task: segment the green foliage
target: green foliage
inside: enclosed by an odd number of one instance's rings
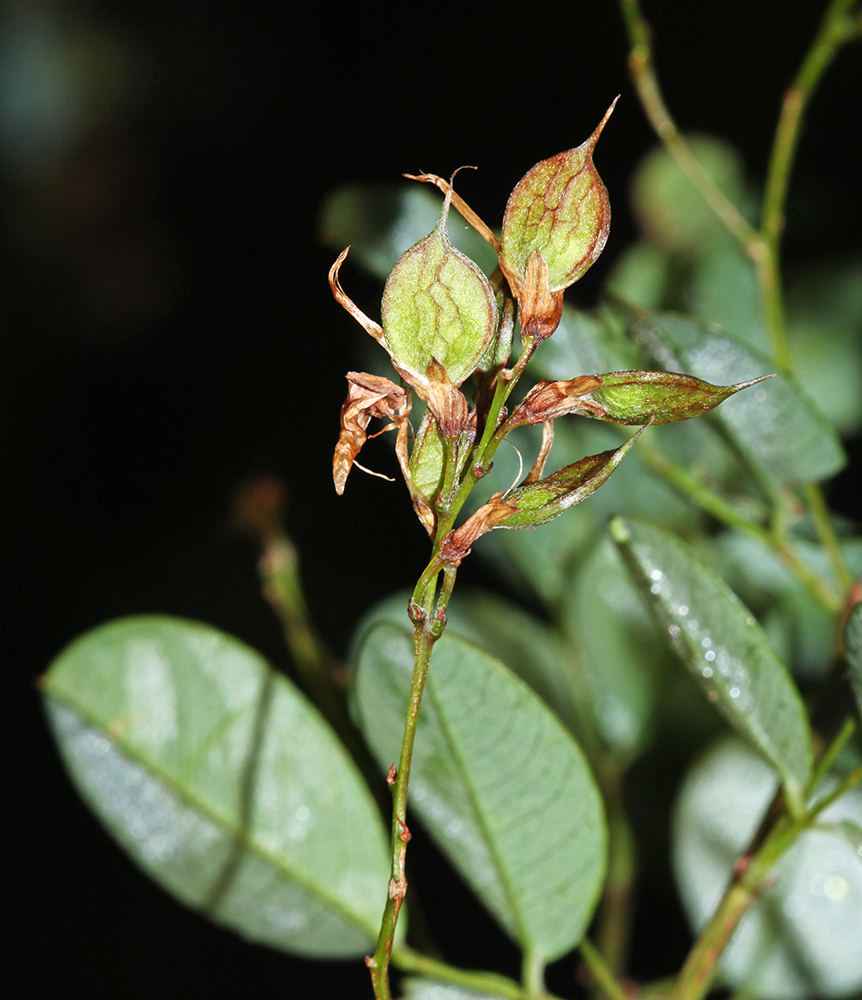
[[[772,763],[798,806],[809,780],[811,765],[811,738],[804,707],[785,665],[780,661],[756,621],[731,590],[709,568],[700,563],[676,537],[653,526],[631,521],[615,520],[610,529],[635,578],[681,660],[703,686],[708,697],[740,733]]]
[[[605,866],[605,828],[600,796],[583,755],[572,738],[546,706],[496,660],[461,637],[446,635],[436,648],[419,726],[411,780],[412,802],[425,827],[484,904],[523,950],[551,961],[580,942],[597,901]],[[399,624],[381,622],[366,635],[357,656],[356,708],[359,722],[383,771],[397,755],[403,728],[403,707],[408,695],[414,658],[412,633]]]
[[[297,953],[323,958],[361,957],[374,939],[380,881],[387,871],[383,828],[370,795],[342,745],[301,693],[248,646],[207,626],[164,616],[121,619],[85,634],[58,656],[44,682],[46,707],[62,756],[74,783],[112,835],[150,876],[183,902],[252,940]]]
[[[807,831],[779,862],[770,885],[744,919],[722,961],[723,977],[735,989],[780,1000],[840,997],[856,992],[862,979],[862,950],[850,929],[862,925],[862,866],[853,844],[838,826],[843,823],[858,824],[862,821],[862,794],[857,788],[822,813],[820,827]],[[732,873],[733,864],[747,846],[775,791],[775,777],[764,761],[738,741],[723,739],[695,761],[681,788],[674,810],[673,866],[681,897],[695,927],[703,925]]]
[[[577,947],[596,991],[620,1000],[640,864],[661,871],[649,816],[673,817],[673,865],[695,941],[673,985],[643,984],[644,995],[701,1000],[717,978],[743,995],[778,1000],[816,1000],[862,992],[859,933],[862,892],[862,743],[862,539],[855,524],[834,523],[819,487],[846,464],[840,434],[862,426],[859,262],[800,275],[784,300],[780,244],[786,186],[801,117],[782,112],[757,224],[752,184],[728,144],[707,138],[685,141],[662,101],[637,0],[622,0],[635,87],[664,145],[636,169],[632,196],[642,236],[618,261],[597,308],[577,311],[561,294],[597,260],[607,237],[611,204],[592,157],[609,112],[585,144],[537,163],[513,189],[496,235],[442,177],[423,173],[418,187],[344,187],[324,205],[321,232],[341,254],[329,275],[334,297],[390,357],[390,377],[351,371],[332,472],[339,494],[375,419],[383,422],[431,553],[412,593],[396,595],[364,614],[345,665],[335,663],[307,620],[292,546],[274,509],[248,505],[246,515],[262,544],[262,577],[308,691],[307,697],[238,641],[201,625],[164,618],[127,618],[89,633],[61,653],[42,682],[48,717],[72,779],[109,831],[140,866],[180,900],[256,941],[314,958],[366,958],[377,1000],[391,1000],[390,965],[402,970],[405,997],[545,998],[544,967]],[[448,965],[422,932],[404,929],[408,843],[422,829],[522,954],[522,981]],[[853,34],[855,0],[833,0],[793,91],[806,106],[832,52]],[[475,547],[533,608],[487,592],[454,592],[459,568]],[[353,304],[339,282],[348,242],[353,263],[386,280],[379,323]],[[688,775],[679,790],[661,781],[641,794],[643,843],[633,844],[631,767],[671,777],[684,761]],[[391,796],[390,844],[373,798],[386,778]],[[345,562],[345,587],[358,592],[368,570]],[[465,222],[448,239],[449,207]]]

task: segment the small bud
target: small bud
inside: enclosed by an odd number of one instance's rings
[[[451,384],[457,387],[474,372],[497,330],[497,304],[488,280],[476,264],[452,246],[445,229],[451,197],[451,188],[445,201],[439,222],[433,231],[399,258],[387,280],[381,308],[386,341],[394,364],[412,385],[436,379],[434,361]]]
[[[496,526],[502,528],[518,528],[533,527],[547,522],[558,516],[570,507],[584,500],[601,486],[617,467],[642,432],[643,427],[619,448],[588,457],[562,469],[545,479],[520,486],[506,495],[505,504],[517,508],[515,512],[499,521]]]
[[[584,414],[615,423],[627,425],[640,425],[651,421],[656,424],[675,422],[699,416],[709,411],[734,394],[771,376],[767,375],[729,386],[716,386],[690,375],[670,372],[640,371],[622,371],[595,376],[601,386],[590,390],[580,401]]]
[[[610,207],[607,191],[593,163],[593,149],[615,105],[615,100],[599,125],[587,141],[577,148],[559,154],[535,165],[521,180],[510,195],[503,221],[500,266],[521,306],[522,313],[539,314],[536,307],[526,310],[524,300],[528,295],[545,301],[545,313],[552,297],[579,279],[597,259],[605,245],[610,227]],[[546,268],[546,276],[538,268],[534,256],[539,255]]]

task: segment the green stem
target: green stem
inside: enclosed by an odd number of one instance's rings
[[[630,50],[628,62],[630,75],[647,117],[656,133],[690,181],[732,234],[747,248],[758,240],[758,234],[703,168],[677,127],[662,97],[653,60],[649,29],[640,9],[639,0],[620,0],[623,17],[629,38]]]
[[[811,98],[828,66],[832,62],[840,47],[852,39],[859,30],[848,14],[859,0],[832,0],[827,9],[818,32],[805,56],[792,84],[785,94],[770,158],[761,214],[761,229],[768,242],[778,244],[784,225],[784,212],[791,171],[799,139],[803,117]]]
[[[687,958],[669,996],[669,1000],[700,1000],[706,995],[715,976],[718,962],[742,917],[764,888],[770,871],[807,824],[807,819],[792,820],[784,815],[774,826],[750,861],[737,866],[736,872],[717,909],[698,937]]]
[[[406,947],[395,947],[392,952],[392,963],[403,972],[417,974],[455,985],[511,1000],[559,1000],[554,995],[546,992],[532,993],[513,980],[495,973],[480,971],[461,970],[412,950]]]
[[[406,819],[409,780],[418,716],[433,647],[436,637],[432,628],[432,611],[434,586],[439,570],[433,573],[432,568],[436,563],[435,555],[422,578],[430,577],[420,600],[413,604],[411,611],[414,622],[415,653],[413,671],[401,750],[397,767],[390,772],[389,782],[392,789],[393,801],[391,840],[391,870],[386,901],[375,953],[365,961],[370,970],[375,997],[379,1000],[391,1000],[388,969],[398,915],[407,890],[406,869],[406,855],[410,834]]]
[[[760,234],[762,243],[752,255],[757,265],[774,362],[785,372],[791,368],[783,304],[780,257],[780,244],[785,222],[785,210],[790,176],[798,145],[805,111],[827,67],[836,55],[838,48],[854,36],[855,28],[847,13],[859,0],[832,0],[825,14],[819,30],[806,54],[793,82],[785,93],[768,166],[761,212]]]
[[[612,975],[617,977],[625,967],[630,934],[636,863],[635,843],[623,800],[620,774],[616,772],[600,780],[606,806],[608,829],[608,872],[605,882],[597,923],[596,936],[599,948]]]
[[[259,563],[259,572],[265,597],[281,622],[284,636],[296,667],[307,689],[318,706],[331,721],[330,716],[336,705],[332,689],[333,681],[339,677],[340,669],[310,626],[298,570],[298,559],[295,547],[286,535],[279,533],[266,540]]]
[[[815,789],[826,774],[830,771],[832,766],[856,730],[857,726],[856,719],[851,717],[847,719],[836,737],[820,758],[808,786],[809,793]]]
[[[815,817],[823,811],[835,801],[852,789],[862,783],[862,765],[858,765],[852,769],[848,773],[826,796],[816,802],[809,815]]]
[[[601,953],[588,938],[583,938],[578,947],[581,955],[601,990],[603,995],[613,1000],[628,1000],[627,996],[617,982],[613,972]]]
[[[524,950],[522,962],[522,981],[524,989],[530,998],[538,998],[544,994],[544,978],[545,964],[537,954],[530,950]]]
[[[847,593],[854,584],[853,577],[848,568],[821,489],[817,484],[808,484],[803,490],[807,503],[809,512],[818,534],[819,539],[827,554],[836,581],[842,593]]]
[[[805,562],[785,539],[782,532],[771,531],[742,514],[734,505],[702,483],[698,477],[687,468],[669,459],[651,442],[643,438],[639,442],[639,452],[646,462],[680,492],[712,516],[728,526],[752,538],[778,555],[788,566],[806,588],[818,605],[831,614],[835,614],[842,608],[841,596]]]
[[[862,782],[862,766],[857,766],[827,795],[798,816],[781,815],[764,837],[760,847],[753,846],[737,864],[734,876],[719,905],[692,948],[669,996],[669,1000],[702,1000],[708,991],[716,973],[717,965],[743,915],[768,884],[771,871],[779,860],[803,832],[814,824],[819,814],[840,797]],[[843,729],[834,746],[847,739]],[[755,837],[755,845],[759,842],[763,833],[763,825]]]
[[[805,111],[825,71],[840,47],[859,35],[859,13],[851,14],[859,0],[831,0],[820,27],[790,87],[785,94],[768,165],[759,230],[752,228],[701,167],[674,123],[662,97],[652,59],[649,30],[640,10],[639,0],[619,0],[630,43],[629,69],[646,114],[655,131],[677,163],[726,227],[737,239],[755,263],[766,325],[776,366],[785,373],[792,368],[787,336],[780,257],[789,180],[798,144]],[[822,544],[829,554],[838,583],[845,590],[852,580],[835,537],[819,486],[813,485],[806,489],[806,500]]]

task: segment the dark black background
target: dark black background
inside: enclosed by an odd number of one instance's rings
[[[17,997],[367,996],[362,965],[318,966],[245,944],[173,903],[121,856],[69,787],[45,727],[33,682],[67,641],[105,619],[129,613],[162,612],[198,618],[229,630],[289,668],[277,626],[257,593],[254,548],[230,524],[230,496],[239,482],[262,471],[281,477],[290,489],[289,527],[300,549],[312,615],[333,646],[341,652],[357,619],[375,598],[412,583],[426,556],[424,537],[399,487],[354,474],[342,499],[332,490],[330,465],[346,371],[355,365],[361,332],[330,298],[325,276],[334,254],[316,242],[315,215],[327,190],[349,180],[393,181],[403,170],[448,173],[465,162],[480,168],[461,175],[461,192],[489,223],[498,225],[509,190],[535,161],[583,141],[617,92],[623,97],[598,149],[597,164],[611,193],[615,219],[605,255],[578,288],[576,299],[590,304],[609,265],[634,234],[626,200],[627,179],[651,138],[625,73],[625,37],[615,4],[538,3],[497,7],[465,2],[450,10],[411,4],[294,7],[191,0],[183,3],[46,5],[58,40],[108,39],[123,56],[113,77],[101,47],[85,48],[85,62],[105,73],[97,93],[132,75],[131,96],[77,128],[42,173],[5,162],[3,274],[4,536],[7,770],[12,774],[4,824],[13,836],[7,908],[16,930],[7,980]],[[744,0],[688,5],[646,3],[656,34],[660,76],[681,127],[717,133],[738,146],[753,177],[762,177],[781,95],[819,21],[821,4]],[[858,251],[859,165],[852,157],[859,122],[860,54],[858,47],[840,57],[812,107],[794,178],[787,244],[788,266]],[[447,958],[476,966],[497,962],[514,974],[517,958],[489,923],[478,955],[458,944],[458,930],[474,925],[454,876],[433,874]],[[640,922],[668,928],[665,938],[648,937],[636,957],[639,972],[671,972],[686,945],[670,900],[646,888]],[[342,277],[371,314],[380,288],[349,265]],[[562,965],[553,984],[565,991],[572,966]],[[853,513],[847,476],[837,502]],[[28,5],[9,5],[8,28]],[[482,579],[479,562],[464,575]]]

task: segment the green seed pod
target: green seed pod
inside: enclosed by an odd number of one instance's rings
[[[561,291],[579,279],[597,259],[605,245],[610,227],[610,207],[607,191],[593,163],[593,149],[615,105],[615,100],[599,125],[587,141],[577,148],[569,150],[536,164],[521,180],[510,195],[502,226],[501,268],[512,284],[521,284],[526,277],[529,259],[538,251],[548,269],[548,288],[551,293]]]
[[[505,504],[516,508],[515,512],[497,523],[495,527],[508,528],[518,528],[533,527],[547,522],[558,516],[570,507],[582,501],[594,492],[606,481],[622,460],[644,428],[642,428],[619,448],[587,457],[560,470],[545,479],[518,487],[505,495]]]
[[[601,387],[590,391],[585,401],[597,404],[597,408],[590,407],[585,413],[610,422],[628,425],[644,424],[650,421],[657,424],[675,422],[699,416],[709,411],[734,394],[770,376],[763,376],[730,386],[716,386],[687,374],[650,371],[622,371],[595,376],[601,381]]]
[[[396,263],[386,283],[381,308],[386,341],[394,362],[407,378],[412,375],[421,381],[436,380],[432,361],[438,362],[451,385],[458,386],[473,373],[495,335],[497,327],[497,307],[494,294],[486,277],[475,263],[453,247],[447,235],[446,224],[451,197],[450,189],[437,225],[431,233],[403,254]]]

